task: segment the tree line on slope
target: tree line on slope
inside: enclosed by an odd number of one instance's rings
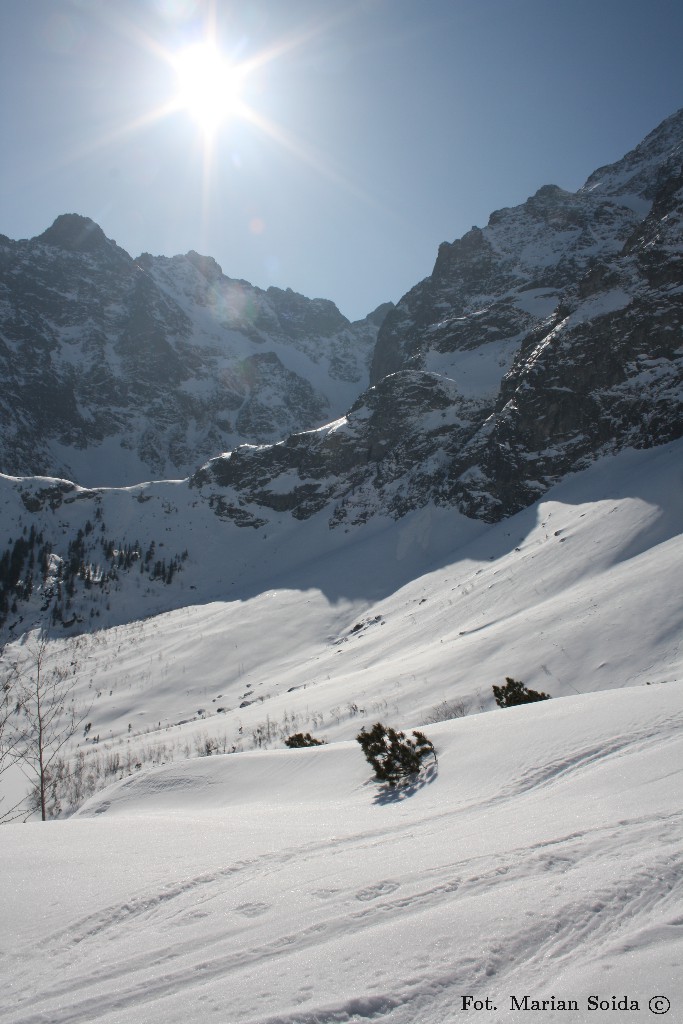
[[[152,540],[144,553],[138,540],[131,543],[118,542],[105,536],[106,525],[101,521],[97,537],[95,527],[89,519],[68,543],[65,558],[56,554],[54,547],[34,525],[14,540],[10,539],[6,548],[0,556],[0,627],[6,623],[11,615],[21,615],[21,607],[35,594],[39,595],[41,613],[47,613],[53,626],[61,623],[66,626],[74,625],[77,620],[75,611],[79,589],[83,598],[86,592],[108,594],[117,583],[120,573],[128,573],[139,564],[140,573],[150,580],[170,584],[188,557],[186,550],[169,558],[159,556],[156,542]],[[97,617],[100,611],[92,606],[90,616]]]

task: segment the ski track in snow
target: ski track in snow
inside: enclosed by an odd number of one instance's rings
[[[546,886],[550,876],[564,877],[586,855],[585,847],[595,836],[569,836],[549,850],[541,845],[513,851],[508,858],[478,865],[478,873],[467,876],[467,864],[456,865],[461,870],[452,878],[402,897],[393,897],[402,883],[388,880],[351,895],[356,901],[371,902],[373,906],[331,917],[296,932],[283,931],[266,943],[244,946],[234,953],[223,954],[214,948],[225,944],[226,935],[176,942],[143,959],[133,956],[103,970],[93,969],[86,959],[87,972],[73,978],[68,960],[76,954],[83,964],[83,952],[73,948],[87,937],[102,938],[99,930],[69,939],[65,950],[64,935],[55,935],[41,944],[55,971],[54,957],[60,957],[67,980],[40,993],[40,1002],[52,1003],[53,1008],[14,1017],[16,1024],[35,1024],[49,1020],[57,1024],[71,1024],[108,1017],[112,1013],[210,984],[212,980],[237,975],[251,966],[300,955],[311,947],[388,922],[406,928],[406,914],[422,913],[445,903],[456,912],[458,903],[485,892],[487,898],[504,899],[504,890],[529,873],[529,857],[535,872],[543,871]],[[498,988],[523,954],[528,987],[529,973],[542,972],[550,957],[556,964],[576,955],[577,948],[588,943],[595,947],[612,941],[639,916],[667,905],[682,885],[682,858],[664,854],[647,867],[614,881],[573,904],[571,919],[563,922],[553,914],[537,917],[531,925],[490,948],[488,959],[450,976],[426,972],[401,989],[372,996],[359,996],[339,1005],[261,1018],[239,1016],[239,1020],[262,1020],[262,1024],[348,1021],[360,1018],[409,1021],[424,1000],[438,1003],[437,1010],[419,1018],[423,1022],[442,1020],[443,1006],[458,1003],[452,989],[477,987],[496,975]],[[226,875],[218,878],[196,880],[172,894],[162,893],[143,902],[146,915],[160,915],[170,900],[190,896],[186,910],[164,915],[167,926],[181,913],[200,916],[202,904],[213,896],[193,897],[197,885],[221,885]],[[122,906],[101,920],[102,928],[122,929],[121,942],[134,941],[136,907]],[[602,838],[600,856],[612,858],[621,847],[621,827]],[[68,997],[68,1007],[58,1008],[60,999]],[[251,916],[248,905],[234,909]],[[260,904],[258,913],[268,913],[268,905]],[[671,839],[670,825],[663,833]],[[677,838],[683,836],[679,820]],[[97,995],[87,995],[95,986]],[[645,822],[648,833],[653,822]]]
[[[564,482],[531,511],[463,538],[461,522],[443,510],[429,509],[343,542],[324,555],[328,526],[311,527],[317,546],[301,549],[294,526],[282,535],[282,577],[261,588],[260,536],[245,538],[240,566],[258,566],[241,595],[95,634],[83,645],[82,692],[97,691],[93,730],[112,735],[110,751],[174,735],[188,741],[218,727],[247,737],[256,723],[293,715],[330,743],[309,751],[265,750],[184,760],[134,773],[100,791],[69,821],[7,825],[0,832],[0,869],[5,897],[0,918],[1,1024],[356,1024],[455,1024],[462,994],[496,997],[497,1011],[470,1017],[485,1024],[522,1024],[530,1014],[509,1009],[509,994],[582,999],[588,993],[668,996],[679,1018],[683,1001],[683,821],[681,816],[680,539],[682,501],[679,442],[656,452],[624,454]],[[441,700],[485,694],[508,673],[551,692],[554,700],[425,727],[440,758],[413,786],[394,794],[373,783],[352,736],[375,717],[411,729]],[[588,1012],[583,1001],[579,1013],[543,1012],[543,1024],[599,1024],[604,1015]],[[206,718],[196,708],[227,708]]]
[[[354,788],[335,830],[321,840],[292,842],[160,885],[143,883],[127,900],[106,902],[106,883],[97,910],[49,929],[31,946],[16,945],[4,958],[11,981],[0,1020],[18,1024],[66,1024],[219,1020],[237,1024],[340,1024],[368,1020],[397,1024],[438,1024],[455,1019],[462,992],[547,992],[548,978],[618,960],[620,955],[683,938],[683,815],[670,807],[620,815],[611,801],[584,827],[567,829],[561,811],[570,819],[615,771],[624,773],[626,787],[642,777],[643,785],[660,787],[675,766],[682,714],[674,685],[645,692],[621,692],[615,728],[607,726],[613,713],[606,695],[583,715],[602,715],[602,726],[587,723],[581,713],[584,697],[571,701],[569,754],[528,765],[528,751],[511,749],[488,715],[466,723],[472,729],[487,725],[515,775],[492,803],[488,797],[468,804],[457,791],[459,774],[448,761],[459,745],[446,746],[444,774],[406,801],[384,806],[384,816],[374,829],[366,826],[382,810],[365,785]],[[124,791],[136,818],[116,817],[124,846],[127,828],[160,828],[165,841],[173,843],[173,823],[163,817],[145,821],[130,786]],[[269,829],[255,816],[233,822],[236,836]],[[568,717],[562,701],[532,710],[551,726],[553,717]],[[506,813],[518,822],[517,836],[501,843]],[[501,1003],[492,1021],[521,1020]],[[539,814],[550,816],[543,835],[532,836]],[[290,809],[294,814],[300,778],[295,772]],[[453,722],[440,731],[456,741],[459,729]],[[230,757],[213,759],[218,773]],[[512,712],[497,715],[501,728]],[[90,819],[94,829],[107,816]],[[342,761],[354,754],[349,744]],[[338,757],[331,748],[322,758]],[[441,785],[443,802],[434,798]]]

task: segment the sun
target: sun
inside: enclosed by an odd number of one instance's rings
[[[177,109],[187,111],[207,136],[212,136],[224,122],[240,114],[242,106],[241,95],[244,76],[239,66],[232,64],[213,43],[203,42],[188,47],[178,53],[173,59],[177,89],[174,104]]]

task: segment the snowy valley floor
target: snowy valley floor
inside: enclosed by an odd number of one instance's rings
[[[141,505],[152,537],[164,526],[169,550],[191,550],[176,587],[162,592],[176,604],[151,618],[136,572],[97,632],[51,644],[51,664],[75,667],[76,698],[92,719],[70,752],[88,766],[112,764],[114,784],[95,793],[75,816],[0,827],[0,1024],[451,1024],[463,1021],[485,1024],[611,1024],[683,1021],[683,748],[682,441],[647,452],[624,452],[562,482],[532,508],[492,527],[462,519],[454,510],[424,507],[397,523],[376,521],[348,534],[330,531],[325,519],[300,524],[285,516],[266,537],[227,526],[207,512],[192,535],[189,516],[170,517],[151,499]],[[469,717],[424,727],[440,757],[412,790],[389,793],[376,786],[354,735],[378,719],[402,729],[417,728],[444,699],[469,706]],[[493,710],[491,687],[510,674],[554,699],[520,708]],[[112,492],[107,518],[113,535],[126,537],[126,495]],[[301,729],[327,740],[326,747],[283,750],[283,736]],[[22,637],[5,648],[9,660],[31,657]],[[671,1001],[668,1015],[653,1014],[648,1001],[661,995]],[[481,1010],[462,1008],[467,995],[490,1003]],[[209,740],[215,756],[187,758]],[[556,1005],[536,1012],[532,1000]],[[608,1008],[590,1009],[591,995]]]
[[[412,790],[390,793],[374,784],[357,743],[347,741],[308,751],[271,750],[178,762],[127,778],[97,795],[69,821],[8,825],[0,832],[2,1005],[0,1020],[9,1024],[201,1024],[328,1024],[369,1020],[394,1024],[445,1024],[452,1021],[515,1022],[653,1021],[647,1002],[656,995],[670,999],[672,1022],[683,1015],[683,830],[681,816],[681,724],[683,717],[680,684],[670,683],[564,698],[431,726],[440,760]],[[535,1012],[511,1009],[511,997],[576,1001],[579,1009]],[[462,996],[490,997],[494,1010],[462,1010]],[[611,1010],[611,999],[627,996],[639,1010]],[[589,1010],[590,995],[610,1001],[610,1010]]]

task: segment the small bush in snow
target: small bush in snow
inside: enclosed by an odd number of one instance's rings
[[[394,785],[401,779],[417,773],[420,769],[424,760],[430,755],[437,759],[433,744],[419,731],[412,731],[412,739],[403,734],[378,722],[368,732],[364,727],[356,738],[362,748],[366,758],[374,770],[376,779]]]
[[[323,745],[325,741],[312,737],[310,733],[303,733],[299,732],[291,735],[285,739],[285,745],[290,748],[313,747],[311,746]]]
[[[492,687],[496,703],[499,707],[510,707],[550,699],[550,695],[546,693],[528,689],[525,684],[510,677],[506,677],[506,685]]]
[[[454,701],[445,700],[433,707],[431,712],[424,719],[423,724],[427,725],[460,718],[468,716],[470,708],[470,702],[465,699]]]

